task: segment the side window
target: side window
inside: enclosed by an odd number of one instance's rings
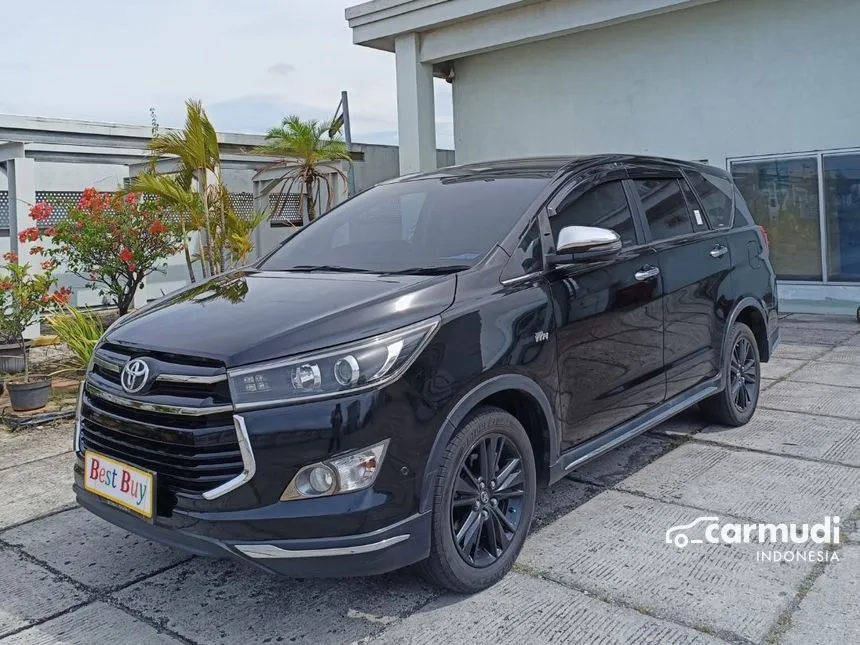
[[[620,180],[598,185],[582,194],[572,196],[560,205],[555,216],[549,218],[554,241],[558,239],[558,235],[561,229],[568,226],[591,226],[614,230],[621,238],[623,246],[634,246],[637,242],[633,216]]]
[[[734,198],[735,212],[733,228],[741,228],[752,225],[755,223],[752,215],[744,198],[738,189],[735,188]]]
[[[536,219],[529,227],[521,239],[518,245],[513,252],[511,262],[524,275],[543,269],[543,253],[541,245],[539,225]]]
[[[708,225],[703,210],[696,197],[686,180],[680,179],[679,183],[688,207],[688,212],[691,217],[693,226],[695,231],[703,231],[708,229]]]
[[[677,179],[649,179],[645,180],[633,180],[640,198],[654,240],[666,239],[688,234],[693,232],[693,227],[684,197]]]
[[[712,228],[716,229],[731,228],[733,219],[733,202],[734,186],[728,179],[707,173],[702,173],[686,170],[687,175],[705,210]]]

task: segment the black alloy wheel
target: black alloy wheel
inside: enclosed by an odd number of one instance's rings
[[[740,336],[737,340],[732,351],[730,367],[730,390],[732,401],[739,411],[743,413],[754,403],[758,388],[758,360],[753,350],[752,344],[745,336]]]
[[[522,512],[525,493],[522,457],[516,446],[501,435],[495,434],[481,437],[465,456],[460,465],[451,502],[451,523],[453,537],[460,555],[468,565],[480,568],[488,566],[497,561],[508,549],[522,519]]]
[[[756,338],[751,329],[743,323],[736,322],[732,327],[726,339],[726,347],[722,362],[721,371],[724,379],[722,391],[701,402],[700,407],[707,419],[719,424],[736,427],[746,424],[752,417],[757,406],[760,390],[760,356]]]
[[[487,588],[501,580],[514,564],[528,533],[535,507],[537,473],[531,440],[521,423],[506,411],[491,406],[482,406],[472,411],[461,423],[447,444],[434,486],[429,556],[417,566],[420,571],[431,583],[459,593],[473,593]]]

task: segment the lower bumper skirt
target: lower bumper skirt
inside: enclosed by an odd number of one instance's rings
[[[386,573],[420,561],[429,556],[431,527],[431,513],[416,514],[402,521],[371,533],[325,538],[290,540],[272,540],[265,542],[224,541],[145,521],[103,502],[91,494],[75,486],[78,504],[110,523],[143,537],[199,556],[226,557],[244,561],[271,572],[294,577],[346,577],[372,575]]]

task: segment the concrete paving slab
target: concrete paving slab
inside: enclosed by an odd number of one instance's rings
[[[846,340],[845,344],[853,347],[860,346],[860,334],[858,334],[853,336]]]
[[[73,452],[60,455],[0,471],[0,490],[4,494],[0,506],[0,529],[16,524],[56,511],[74,506],[74,496],[71,489],[73,478],[72,470],[74,458]]]
[[[805,365],[807,361],[800,359],[793,359],[776,356],[767,363],[762,363],[761,368],[761,374],[763,378],[774,379],[779,379],[784,377],[799,369]]]
[[[831,351],[829,346],[788,343],[783,341],[779,345],[775,354],[775,358],[782,358],[808,360],[817,358]]]
[[[708,424],[700,412],[697,406],[693,406],[649,431],[650,433],[664,435],[670,437],[683,437],[692,435],[698,432]]]
[[[795,315],[793,315],[780,321],[780,328],[793,328],[832,331],[844,331],[850,333],[856,333],[858,330],[858,325],[855,317],[848,317],[828,316],[824,315],[815,317],[815,319],[809,318],[800,318]]]
[[[27,560],[7,547],[0,551],[0,587],[3,591],[0,595],[0,637],[52,615],[66,610],[87,600],[88,596],[54,574]]]
[[[856,389],[818,384],[802,383],[791,381],[782,381],[769,388],[759,402],[759,407],[805,413],[839,417],[851,419],[860,419],[860,389]]]
[[[860,422],[775,410],[759,409],[747,425],[736,428],[720,426],[711,426],[702,431],[697,438],[726,445],[775,453],[834,462],[860,468]]]
[[[821,356],[818,362],[831,363],[843,363],[856,366],[860,366],[860,346],[845,345],[837,347]]]
[[[778,382],[776,379],[761,378],[760,383],[760,393],[766,390],[773,385]]]
[[[401,622],[388,628],[379,636],[369,641],[373,645],[436,645],[440,643],[456,643],[464,645],[487,645],[499,643],[516,643],[520,645],[586,643],[629,645],[649,643],[716,645],[723,642],[709,635],[640,613],[633,609],[618,607],[555,583],[514,572],[489,590],[469,597],[444,596]]]
[[[695,442],[688,442],[624,481],[618,488],[645,494],[669,502],[674,502],[757,521],[788,522],[821,522],[825,515],[846,516],[860,504],[860,469],[840,465],[801,460],[759,453],[741,451]]]
[[[571,511],[596,495],[601,491],[600,487],[568,479],[563,479],[550,487],[539,490],[531,531],[535,531]]]
[[[179,645],[180,641],[158,631],[150,625],[133,617],[121,610],[101,602],[96,602],[75,611],[50,620],[4,639],[0,639],[0,645],[99,645],[105,643],[132,643],[136,645]]]
[[[830,645],[834,643],[860,643],[860,611],[856,608],[860,594],[860,545],[847,545],[838,551],[839,561],[827,563],[822,575],[817,579],[791,618],[790,627],[781,642],[785,645]]]
[[[281,638],[283,642],[296,641],[340,645],[377,634],[388,624],[422,606],[438,593],[407,572],[369,578],[334,580],[300,580],[267,575],[249,566],[222,560],[195,559],[115,593],[114,597],[122,604],[195,642],[228,644],[269,642]]]
[[[601,598],[619,601],[660,618],[672,620],[730,639],[760,640],[788,605],[797,587],[814,566],[809,561],[782,565],[758,561],[759,546],[752,544],[715,545],[690,543],[684,550],[664,541],[669,527],[690,523],[701,514],[694,510],[609,489],[529,539],[519,560],[521,565],[536,573],[589,592]]]
[[[110,524],[81,508],[66,512],[22,525],[3,534],[3,541],[21,546],[26,552],[82,584],[98,589],[118,587],[147,576],[161,569],[188,559],[188,555],[134,535]]]
[[[569,476],[576,480],[582,481],[603,487],[611,487],[645,466],[673,448],[676,444],[665,436],[650,434],[643,434],[594,460],[570,472]]]
[[[61,454],[72,450],[72,435],[71,426],[64,424],[55,424],[39,429],[28,430],[11,433],[0,430],[0,470],[24,464],[36,460]]]
[[[788,376],[789,381],[805,382],[856,388],[860,388],[860,365],[850,365],[842,363],[828,363],[817,361],[805,366]]]
[[[780,327],[780,339],[782,343],[795,343],[805,345],[836,346],[846,343],[856,332],[847,331],[819,330],[819,329],[785,325]]]

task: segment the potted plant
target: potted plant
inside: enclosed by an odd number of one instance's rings
[[[24,335],[26,329],[57,304],[64,304],[69,300],[70,289],[55,289],[56,281],[54,274],[56,263],[52,260],[46,260],[40,263],[40,272],[33,271],[30,263],[22,263],[16,252],[7,252],[0,263],[0,333],[13,339],[17,346],[24,363],[23,377],[8,380],[6,384],[12,409],[18,412],[42,408],[49,401],[51,390],[50,379],[45,377],[31,378],[29,354]],[[30,216],[37,222],[44,221],[50,214],[50,206],[41,202],[30,209]],[[19,241],[36,242],[42,240],[42,234],[37,225],[19,233]],[[42,253],[44,249],[39,246],[32,246],[30,252],[31,256]]]
[[[10,374],[19,373],[24,371],[24,357],[16,340],[10,336],[0,332],[0,374]],[[2,386],[0,386],[0,394],[2,394]]]

